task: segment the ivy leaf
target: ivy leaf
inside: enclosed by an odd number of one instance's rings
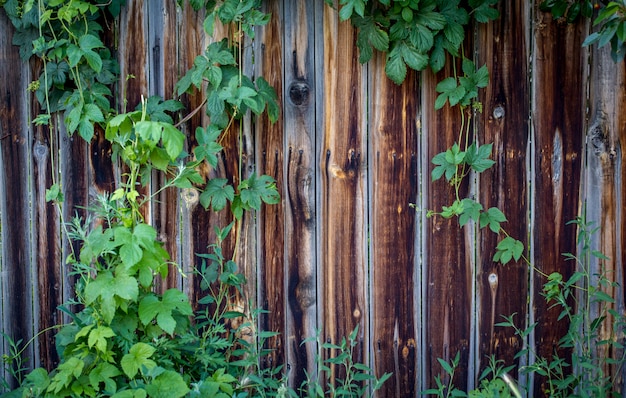
[[[371,16],[361,17],[355,16],[352,20],[353,25],[359,29],[357,39],[357,45],[359,49],[359,62],[363,64],[369,61],[373,54],[373,48],[385,52],[389,49],[389,37],[386,31],[381,28],[381,25],[378,20]]]
[[[135,301],[138,296],[138,284],[136,279],[126,274],[118,268],[115,277],[111,271],[106,271],[99,273],[95,280],[89,282],[85,288],[85,304],[89,305],[99,301],[101,304],[100,308],[103,318],[107,323],[111,323],[115,314],[117,308],[116,297],[129,301]]]
[[[425,69],[428,65],[428,56],[418,51],[414,46],[410,45],[403,41],[400,45],[400,49],[403,59],[408,66],[412,69],[417,71],[421,71]]]
[[[469,0],[469,4],[472,9],[471,13],[476,21],[480,23],[486,23],[492,20],[496,20],[499,16],[499,10],[491,8],[498,3],[498,0]]]
[[[495,233],[499,233],[501,228],[499,224],[507,221],[505,216],[498,208],[492,207],[485,212],[481,213],[480,218],[480,228],[482,229],[488,225],[491,230]]]
[[[458,5],[461,0],[440,0],[438,2],[440,6],[440,11],[446,21],[446,25],[443,29],[443,33],[445,37],[450,43],[453,49],[458,49],[458,48],[464,40],[465,34],[463,26],[469,22],[469,18],[466,10]]]
[[[82,373],[85,363],[84,361],[76,357],[70,357],[68,360],[58,365],[57,372],[51,380],[48,390],[56,394],[65,388],[69,387],[73,380],[78,378]]]
[[[447,181],[451,181],[457,170],[457,166],[461,164],[465,157],[465,152],[460,151],[460,147],[455,142],[452,147],[445,151],[433,156],[432,163],[436,165],[431,174],[432,181],[436,181],[444,175]]]
[[[470,220],[477,222],[479,221],[481,212],[483,208],[481,204],[471,199],[466,198],[462,200],[463,210],[459,217],[459,223],[461,227],[465,225]]]
[[[130,379],[134,378],[140,370],[144,367],[148,370],[152,369],[156,366],[156,362],[150,359],[156,350],[155,348],[145,343],[140,342],[133,345],[127,354],[123,356],[120,363],[123,371]]]
[[[167,290],[162,296],[161,300],[154,294],[150,294],[144,297],[139,304],[138,310],[140,319],[143,324],[147,325],[156,318],[157,325],[167,333],[173,335],[177,323],[173,316],[174,310],[179,314],[186,316],[192,315],[193,313],[188,297],[180,290],[172,288]]]
[[[493,143],[482,145],[478,148],[474,142],[467,148],[465,159],[466,163],[474,170],[477,172],[482,172],[490,168],[495,164],[494,160],[490,159]]]
[[[351,18],[354,13],[362,17],[364,16],[365,8],[365,4],[363,0],[341,0],[340,3],[341,7],[339,12],[339,16],[341,21],[345,21]]]
[[[499,242],[496,248],[496,253],[494,254],[493,261],[506,265],[511,259],[515,259],[516,262],[520,259],[524,249],[523,243],[511,237],[506,237],[501,241]]]
[[[161,123],[163,130],[162,134],[162,138],[165,149],[171,160],[175,160],[181,155],[185,139],[185,135],[175,127],[168,123]]]
[[[104,383],[104,390],[111,391],[115,391],[117,387],[116,383],[114,378],[122,374],[117,367],[112,364],[105,362],[100,362],[89,374],[89,381],[93,388],[97,391],[99,391],[101,383]]]
[[[153,398],[180,398],[188,394],[190,390],[182,376],[178,373],[170,370],[167,370],[160,374],[149,384],[145,387],[149,396]],[[220,396],[218,393],[216,397]]]
[[[164,101],[159,95],[153,95],[148,98],[145,103],[146,108],[146,112],[149,116],[151,121],[168,123],[169,124],[173,124],[173,118],[167,113],[173,113],[185,108],[180,101],[170,99]],[[141,110],[142,105],[141,103],[136,106],[137,111]]]
[[[97,350],[102,353],[106,353],[107,349],[108,341],[107,339],[116,335],[111,328],[104,326],[99,326],[90,331],[88,338],[88,346],[91,348],[95,346]]]
[[[275,123],[278,119],[280,114],[280,107],[278,103],[278,97],[274,88],[262,77],[258,77],[256,80],[256,84],[258,89],[258,95],[266,102],[267,106],[267,111],[268,117],[271,123]]]
[[[386,74],[393,82],[397,84],[401,84],[405,80],[407,72],[406,65],[402,57],[400,49],[396,46],[388,53],[386,61],[385,70]]]
[[[272,177],[265,175],[258,176],[254,172],[249,178],[242,181],[238,188],[240,193],[240,197],[243,205],[247,208],[258,210],[260,210],[261,204],[263,202],[267,204],[275,204],[280,203],[280,197],[276,188],[275,181]]]
[[[197,127],[195,135],[198,145],[194,149],[194,154],[197,161],[201,161],[206,160],[213,168],[217,167],[217,154],[222,151],[223,148],[217,141],[222,132],[220,128],[210,123],[207,128]]]
[[[204,191],[200,196],[200,202],[205,209],[208,209],[210,205],[214,211],[220,211],[225,207],[228,201],[233,201],[235,194],[234,188],[229,184],[227,179],[223,178],[214,178],[209,181]]]

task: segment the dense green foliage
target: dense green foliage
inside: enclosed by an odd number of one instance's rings
[[[399,85],[405,80],[408,68],[421,71],[429,67],[434,73],[442,70],[445,65],[447,53],[457,58],[463,53],[462,44],[465,39],[465,32],[472,19],[480,23],[485,23],[498,17],[498,11],[492,7],[499,0],[471,0],[463,3],[459,0],[406,0],[400,1],[380,0],[376,1],[360,0],[340,0],[339,16],[341,20],[348,20],[359,29],[357,43],[360,53],[359,62],[364,63],[370,60],[375,49],[386,53],[386,65],[385,70],[389,78]],[[332,6],[332,0],[326,0]],[[465,95],[459,95],[459,99]]]

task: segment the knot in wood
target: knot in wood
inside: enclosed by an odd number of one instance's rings
[[[306,82],[299,80],[300,81],[295,81],[290,85],[289,90],[289,97],[292,103],[297,106],[302,106],[308,103],[310,88]]]
[[[497,120],[503,118],[505,115],[505,110],[503,106],[499,105],[497,105],[493,110],[493,117]]]

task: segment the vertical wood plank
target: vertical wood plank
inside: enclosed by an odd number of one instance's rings
[[[177,64],[166,60],[176,59],[178,47],[177,38],[177,7],[175,2],[167,1],[163,2],[153,1],[148,3],[148,30],[149,96],[157,95],[166,100],[171,99],[174,92],[174,86],[177,80]],[[164,247],[170,255],[171,260],[179,265],[182,259],[180,243],[180,216],[179,189],[173,187],[162,191],[156,196],[152,206],[152,225],[158,230],[158,239],[164,243]],[[160,289],[164,291],[169,288],[182,288],[182,278],[176,266],[172,264],[169,268],[168,277],[160,283]],[[160,172],[155,172],[152,177],[153,183],[153,192],[163,186],[171,176],[167,176]]]
[[[33,284],[36,284],[36,268],[32,256],[35,249],[31,234],[33,229],[32,220],[32,174],[32,132],[29,128],[29,108],[26,96],[26,88],[31,78],[28,72],[29,68],[19,57],[19,49],[12,45],[13,28],[5,13],[0,13],[0,61],[3,66],[0,70],[0,81],[12,83],[0,85],[0,100],[4,104],[0,108],[0,179],[2,185],[0,192],[0,212],[2,216],[2,227],[0,232],[2,236],[2,329],[5,334],[15,341],[27,342],[33,335],[36,321],[33,317],[34,293]],[[24,357],[28,359],[24,365],[32,369],[36,352],[35,345],[31,345],[24,351]],[[9,353],[8,342],[3,339],[3,352]],[[15,381],[9,378],[9,383],[15,387]]]
[[[590,273],[596,276],[592,279],[597,282],[597,275],[604,275],[610,283],[603,286],[602,291],[616,300],[610,307],[619,313],[624,307],[624,285],[623,254],[620,249],[624,247],[623,241],[624,207],[624,158],[623,149],[626,141],[626,117],[623,111],[626,100],[626,75],[623,61],[617,64],[611,59],[609,45],[598,49],[594,44],[592,55],[590,78],[590,118],[586,136],[586,158],[583,187],[587,221],[593,223],[593,228],[598,227],[598,231],[591,237],[591,249],[600,251],[610,259],[603,261],[591,257]],[[610,376],[613,381],[613,392],[623,392],[623,376],[621,370],[614,365],[606,364],[600,369],[604,376]],[[614,316],[608,315],[599,329],[598,334],[600,340],[614,341],[621,338],[621,333],[616,334],[613,328]],[[593,354],[605,358],[620,358],[624,353],[607,344],[596,348]],[[607,303],[594,303],[589,310],[590,320],[600,316],[601,306]]]
[[[366,347],[363,343],[368,340],[367,271],[367,228],[366,224],[367,178],[366,114],[365,109],[366,89],[364,68],[358,63],[358,50],[356,46],[356,30],[347,22],[340,22],[336,9],[326,6],[324,10],[324,123],[320,139],[320,171],[319,203],[322,220],[320,227],[321,245],[321,310],[324,340],[338,345],[358,324],[359,332],[357,338],[360,342],[354,350],[354,360],[361,361],[366,360]],[[328,356],[334,356],[338,353],[330,352]]]
[[[199,191],[192,189],[186,189],[181,192],[182,201],[181,212],[181,241],[182,249],[180,254],[181,268],[187,276],[183,281],[183,288],[190,296],[194,305],[199,297],[197,278],[193,276],[194,267],[198,264],[195,253],[206,253],[208,241],[208,232],[206,227],[203,231],[199,231],[208,218],[208,214],[199,203]],[[181,77],[192,67],[195,57],[202,52],[205,44],[205,37],[202,26],[204,14],[196,13],[187,1],[176,15],[176,62],[174,69],[166,73],[166,78],[174,80],[165,84],[167,89],[174,87],[176,81]],[[195,142],[195,128],[206,123],[205,111],[201,106],[204,98],[201,93],[183,94],[179,99],[185,107],[185,112],[191,112],[199,107],[201,108],[185,123],[180,126],[181,131],[189,137],[189,147],[185,149],[190,153]],[[209,171],[203,169],[204,175]]]
[[[61,249],[60,217],[55,204],[46,201],[46,189],[53,185],[52,174],[54,169],[58,170],[58,164],[60,160],[58,148],[59,136],[65,132],[60,129],[51,134],[45,126],[37,126],[34,131],[33,158],[33,173],[31,177],[34,185],[34,215],[33,226],[34,230],[35,260],[37,275],[36,303],[35,312],[38,319],[34,325],[37,331],[48,330],[38,338],[40,358],[35,358],[50,371],[58,361],[54,337],[56,331],[49,328],[60,323],[61,317],[57,307],[63,303],[63,291],[62,287],[64,274],[62,266]],[[36,115],[41,112],[35,104],[31,114]]]
[[[416,276],[417,262],[415,250],[417,212],[408,205],[417,201],[418,189],[417,118],[419,113],[420,99],[418,74],[411,72],[401,86],[395,85],[385,74],[384,54],[377,53],[370,64],[369,113],[371,117],[369,121],[370,141],[369,146],[371,175],[369,188],[371,195],[369,203],[371,266],[370,276],[371,292],[371,341],[367,348],[371,353],[376,375],[380,377],[388,371],[394,374],[379,392],[380,396],[411,397],[419,395],[417,361],[422,352],[418,350],[417,323],[417,310],[414,306],[418,280]]]
[[[485,63],[490,73],[490,85],[479,93],[483,107],[482,113],[476,113],[479,145],[493,143],[492,159],[496,161],[495,166],[479,176],[479,200],[485,209],[496,207],[503,211],[509,221],[501,226],[511,236],[521,241],[528,251],[528,215],[529,209],[527,176],[530,99],[530,89],[528,63],[530,34],[528,27],[530,6],[527,1],[498,3],[500,19],[479,27],[477,43],[478,57],[477,68]],[[511,376],[516,377],[520,362],[514,359],[517,352],[523,348],[523,343],[511,328],[495,328],[494,324],[502,321],[501,315],[509,316],[515,313],[517,322],[526,319],[528,303],[528,266],[522,261],[510,263],[504,266],[492,261],[498,241],[503,238],[485,228],[480,231],[478,245],[478,264],[476,273],[478,323],[477,328],[476,371],[475,378],[486,367],[488,356],[493,355],[508,365],[517,364]]]
[[[258,306],[267,312],[260,315],[259,328],[265,331],[279,332],[278,335],[267,340],[264,348],[271,350],[270,354],[263,358],[263,366],[270,367],[285,365],[288,351],[299,348],[299,344],[287,346],[287,342],[296,331],[291,331],[286,322],[288,310],[286,275],[285,247],[286,213],[288,196],[284,173],[285,166],[284,156],[286,120],[289,116],[284,105],[284,79],[282,67],[287,51],[283,33],[291,27],[285,26],[284,9],[284,2],[279,0],[265,2],[264,11],[272,15],[270,23],[260,29],[256,57],[256,69],[275,89],[279,97],[281,106],[281,116],[276,123],[271,124],[266,116],[258,118],[256,126],[258,170],[259,174],[266,174],[275,178],[278,191],[281,195],[281,204],[263,207],[259,217],[259,230],[258,247],[259,257],[258,280]],[[291,357],[285,370],[294,369],[289,374],[292,379],[298,374],[299,365],[291,362]]]
[[[533,83],[532,87],[533,149],[533,166],[531,184],[534,188],[531,221],[532,225],[531,242],[533,248],[532,261],[541,272],[547,274],[557,271],[563,274],[565,281],[571,276],[575,265],[573,261],[565,261],[561,253],[576,253],[576,230],[565,223],[577,217],[581,167],[583,154],[581,154],[585,105],[584,54],[581,45],[584,37],[582,24],[568,25],[552,20],[549,14],[537,11],[533,27]],[[558,320],[560,308],[552,308],[540,294],[546,279],[536,273],[532,273],[533,295],[531,301],[536,323],[534,345],[540,357],[552,358],[557,343],[567,330],[567,323]],[[534,395],[541,395],[545,390],[545,380],[537,379],[534,386]],[[560,351],[560,355],[570,356],[567,352]]]
[[[445,219],[437,216],[428,219],[424,238],[426,275],[426,286],[423,300],[425,319],[424,331],[425,335],[425,388],[435,388],[434,378],[439,375],[443,381],[448,379],[436,359],[440,358],[450,362],[459,352],[460,363],[455,374],[455,385],[462,389],[467,387],[470,346],[470,327],[474,297],[471,287],[471,282],[473,275],[473,241],[466,230],[460,229],[457,219]],[[430,72],[423,73],[422,100],[425,149],[421,155],[431,159],[437,154],[447,150],[458,138],[461,125],[458,106],[451,110],[448,105],[438,111],[433,110],[437,93],[435,87],[440,80],[452,75],[452,68],[448,65],[443,71],[436,75]],[[454,200],[454,192],[446,181],[442,180],[425,184],[424,192],[426,209],[441,211],[442,205],[449,206]],[[430,162],[426,177],[430,182],[430,176],[433,166]],[[461,195],[466,195],[467,185],[461,189]]]

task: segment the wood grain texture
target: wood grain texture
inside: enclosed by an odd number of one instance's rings
[[[426,352],[424,353],[425,383],[428,388],[433,388],[435,384],[434,379],[438,374],[443,381],[448,379],[436,358],[441,358],[449,362],[459,353],[460,363],[455,374],[455,385],[462,389],[467,387],[471,335],[470,328],[474,296],[472,290],[474,248],[469,229],[460,229],[457,219],[446,219],[436,216],[428,219],[424,239],[425,252],[426,284],[422,300],[425,317],[424,335]],[[423,74],[422,98],[424,143],[426,149],[421,155],[431,159],[437,154],[447,150],[458,139],[461,121],[459,108],[451,109],[447,106],[438,111],[434,111],[434,104],[437,94],[435,89],[437,82],[452,74],[452,68],[448,66],[437,75],[427,72]],[[455,200],[453,188],[443,179],[431,183],[429,178],[433,165],[429,164],[426,177],[429,181],[424,188],[425,208],[439,212],[444,205],[448,206]],[[463,198],[467,193],[467,183],[460,192]]]
[[[148,34],[147,51],[148,56],[149,96],[157,95],[165,100],[172,99],[177,73],[176,69],[177,63],[168,61],[176,58],[179,44],[177,40],[178,36],[177,14],[176,5],[172,2],[151,1],[147,3]],[[176,264],[170,264],[167,278],[161,282],[159,287],[161,291],[171,288],[182,288],[182,277],[176,266],[182,263],[180,212],[181,212],[180,193],[179,189],[172,187],[160,192],[155,198],[153,205],[152,218],[151,223],[158,231],[158,239],[164,243],[164,247],[170,255],[171,260]],[[152,178],[152,192],[163,186],[172,176],[167,176],[160,172],[154,172]],[[173,115],[176,119],[179,115]]]
[[[527,222],[529,211],[528,195],[529,131],[530,98],[529,49],[529,11],[527,2],[499,2],[500,18],[492,23],[480,25],[476,44],[478,56],[477,67],[486,65],[490,73],[490,85],[479,93],[483,108],[482,113],[476,113],[477,140],[480,145],[493,143],[492,157],[496,162],[495,166],[480,175],[478,181],[479,200],[485,209],[497,206],[509,220],[501,226],[509,235],[521,241],[528,251],[528,227]],[[476,372],[481,373],[488,364],[488,355],[492,355],[508,364],[517,364],[512,376],[518,378],[517,370],[521,362],[514,357],[525,344],[515,333],[513,329],[493,326],[502,320],[501,316],[516,314],[515,319],[520,322],[525,319],[528,311],[528,278],[529,268],[524,261],[512,262],[503,266],[492,261],[496,246],[503,237],[495,234],[487,228],[483,228],[478,235],[478,256],[476,272],[477,308],[477,344],[475,358]]]
[[[276,181],[276,185],[282,199],[280,204],[272,206],[263,206],[259,215],[258,246],[259,259],[257,275],[258,279],[258,305],[268,312],[259,316],[259,328],[266,331],[279,332],[277,336],[269,338],[265,343],[265,348],[271,350],[268,356],[262,358],[262,366],[267,367],[285,365],[287,360],[287,340],[290,333],[286,321],[288,305],[286,291],[285,230],[286,187],[284,173],[284,134],[286,109],[282,106],[280,119],[273,125],[265,115],[257,119],[256,128],[256,153],[259,173],[272,176]],[[282,68],[276,66],[284,63],[285,46],[283,35],[285,29],[282,11],[284,7],[283,1],[267,1],[264,6],[264,11],[273,15],[269,24],[261,28],[256,42],[257,46],[255,56],[257,73],[264,77],[276,90],[282,105],[284,96],[284,78]],[[298,372],[293,371],[289,376],[295,376]],[[298,368],[290,363],[289,367]]]
[[[30,196],[33,188],[32,148],[33,138],[29,122],[29,108],[25,92],[30,79],[28,64],[21,61],[18,48],[11,45],[13,34],[12,26],[5,13],[0,13],[0,81],[12,83],[0,85],[0,152],[0,180],[2,184],[0,191],[0,205],[2,252],[2,331],[14,341],[27,341],[33,336],[37,321],[33,317],[33,304],[36,299],[33,295],[36,285],[36,264],[32,256],[36,249],[33,242],[32,196]],[[36,345],[32,345],[23,352],[26,359],[25,365],[32,368],[38,355]],[[8,341],[3,339],[3,352],[8,353]],[[15,386],[15,380],[8,377],[10,385]]]
[[[371,194],[369,201],[370,238],[371,334],[370,350],[376,375],[380,377],[389,371],[394,375],[380,390],[380,396],[410,397],[418,395],[418,358],[423,354],[418,348],[417,328],[420,321],[417,317],[416,294],[419,294],[417,272],[418,259],[414,250],[417,230],[416,221],[418,214],[408,205],[417,203],[418,193],[418,117],[420,111],[419,79],[416,73],[410,72],[402,86],[395,85],[384,73],[384,55],[378,54],[369,66],[370,129],[369,139],[371,175],[369,190]]]
[[[321,247],[321,288],[319,292],[323,305],[321,309],[322,337],[325,342],[340,344],[343,337],[347,337],[355,327],[359,325],[358,343],[353,352],[354,360],[363,361],[366,357],[368,333],[367,264],[367,214],[365,205],[367,198],[367,154],[365,102],[366,98],[365,85],[366,76],[363,68],[358,62],[358,54],[355,42],[356,30],[349,24],[340,22],[337,12],[329,7],[324,7],[324,123],[320,138],[320,170],[319,205],[322,221],[320,233]],[[338,368],[331,377],[343,377]],[[337,352],[326,352],[327,356],[336,356]]]
[[[623,62],[616,65],[610,56],[610,50],[607,46],[600,49],[594,48],[590,74],[590,118],[586,133],[586,159],[583,180],[583,184],[587,221],[593,223],[593,227],[602,226],[591,238],[591,249],[600,251],[610,259],[603,261],[591,257],[590,270],[591,275],[603,275],[609,282],[601,290],[616,300],[610,307],[619,313],[624,307],[624,264],[620,248],[624,248],[623,235],[624,214],[623,149],[626,138],[626,118],[623,111],[626,102],[623,91],[626,81],[626,76]],[[612,377],[614,391],[623,391],[623,373],[616,365],[604,364],[601,370],[606,375]],[[620,338],[613,327],[614,317],[609,314],[598,330],[599,339],[613,341]],[[594,354],[600,357],[616,358],[623,355],[623,351],[609,345],[604,345],[594,348]],[[591,320],[601,315],[601,303],[593,303],[590,309]]]
[[[533,263],[542,273],[549,274],[558,270],[566,281],[572,274],[575,264],[564,259],[560,253],[576,253],[576,232],[574,227],[565,225],[578,214],[581,165],[583,154],[581,150],[584,127],[585,92],[584,71],[584,55],[581,45],[584,37],[582,24],[567,25],[552,20],[549,15],[538,11],[535,15],[533,30],[534,55],[533,60],[532,114],[533,122],[533,169],[531,175],[534,199],[531,218],[532,227]],[[567,323],[557,320],[561,308],[552,308],[540,294],[546,279],[534,272],[531,281],[534,286],[534,296],[530,299],[536,324],[534,342],[539,357],[551,358],[557,343],[567,330]],[[534,394],[541,395],[545,390],[545,380],[537,378]],[[568,357],[567,352],[559,352]]]

